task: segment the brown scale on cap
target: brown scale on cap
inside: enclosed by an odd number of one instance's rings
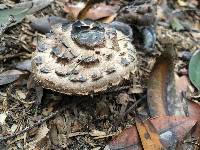
[[[45,38],[40,41],[35,52],[32,61],[32,72],[35,80],[45,88],[67,94],[86,95],[106,90],[108,87],[117,85],[121,82],[128,79],[131,72],[134,73],[137,65],[136,51],[131,43],[129,38],[119,31],[106,24],[102,24],[88,20],[84,20],[69,24],[59,24],[53,27],[52,28],[52,33],[48,34]]]

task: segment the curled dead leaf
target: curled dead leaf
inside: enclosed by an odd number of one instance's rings
[[[176,55],[175,51],[172,45],[168,44],[167,49],[163,53],[157,60],[151,73],[151,75],[148,84],[147,99],[150,113],[152,117],[156,116],[175,115],[185,115],[185,114],[181,99],[178,96],[176,90],[175,84],[174,67],[174,63]]]

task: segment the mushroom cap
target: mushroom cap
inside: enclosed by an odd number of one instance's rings
[[[39,41],[35,52],[32,59],[32,71],[35,81],[37,82],[45,88],[66,94],[82,95],[86,95],[106,90],[109,87],[116,86],[121,82],[128,79],[131,72],[134,73],[137,65],[136,52],[135,47],[131,44],[131,40],[121,32],[115,29],[111,26],[107,24],[102,24],[88,20],[78,21],[68,24],[58,24],[52,27],[52,32],[47,34],[46,37]]]

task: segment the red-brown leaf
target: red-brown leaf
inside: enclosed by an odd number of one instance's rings
[[[161,145],[158,140],[158,135],[160,136],[161,143],[163,144],[165,148],[168,148],[169,146],[176,145],[177,140],[178,141],[182,141],[184,137],[188,134],[195,125],[197,121],[193,118],[192,117],[178,116],[162,116],[160,117],[152,118],[142,123],[137,123],[137,130],[135,125],[130,128],[126,129],[111,141],[107,147],[111,149],[121,149],[125,148],[128,150],[141,150],[142,148],[148,148],[149,145],[153,145],[155,149],[160,147]],[[140,138],[144,142],[140,143]],[[141,133],[139,137],[138,133],[139,132]],[[156,131],[159,134],[157,135],[156,136]],[[151,138],[146,138],[145,136],[149,137]],[[156,147],[155,144],[159,144]],[[139,130],[137,133],[138,128]]]
[[[160,116],[162,117],[152,118],[150,120],[153,125],[160,134],[162,142],[166,147],[170,146],[169,143],[173,143],[177,141],[176,140],[180,141],[184,140],[183,139],[186,135],[193,127],[196,124],[197,120],[192,118],[193,117],[177,116]],[[170,135],[172,136],[169,136]]]
[[[188,101],[188,105],[189,115],[190,117],[197,120],[198,121],[196,126],[195,127],[194,131],[192,132],[192,136],[198,138],[199,140],[200,134],[200,106],[199,104],[192,101]]]
[[[111,141],[109,145],[108,145],[110,149],[118,149],[122,148],[120,149],[126,148],[126,150],[142,150],[142,147],[139,137],[137,130],[135,126],[133,126],[131,127],[126,129],[116,137],[114,137],[113,141]]]
[[[168,46],[161,56],[157,59],[151,74],[148,84],[147,99],[151,117],[157,116],[174,115],[185,115],[185,113],[183,107],[182,101],[176,91],[174,71],[174,62],[176,54],[174,48],[168,44]]]

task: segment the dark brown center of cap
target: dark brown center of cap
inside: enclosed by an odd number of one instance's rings
[[[96,47],[104,47],[105,45],[105,30],[103,26],[96,22],[89,20],[85,20],[83,21],[76,21],[72,26],[71,36],[74,41],[79,45],[81,46],[85,46],[86,48],[93,49]]]

